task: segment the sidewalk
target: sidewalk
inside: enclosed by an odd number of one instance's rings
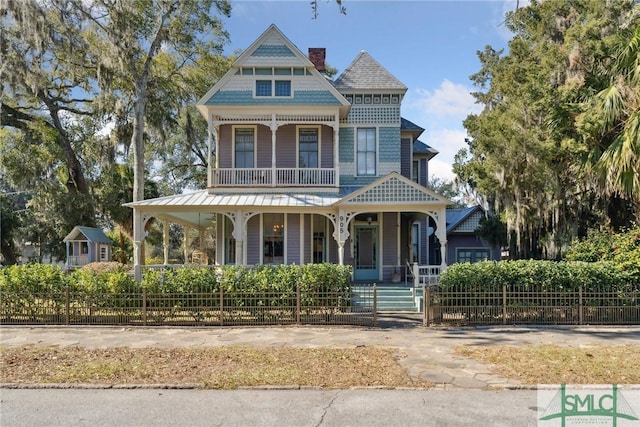
[[[151,347],[211,347],[229,345],[244,345],[260,347],[334,347],[377,346],[396,349],[399,355],[399,362],[411,376],[434,383],[437,387],[445,389],[486,389],[523,387],[518,381],[501,377],[490,372],[490,368],[487,364],[455,355],[454,350],[457,346],[499,345],[528,346],[551,344],[579,347],[594,345],[640,345],[640,326],[628,327],[540,327],[424,328],[411,319],[393,316],[382,319],[380,328],[291,326],[242,328],[236,327],[185,328],[77,327],[0,327],[0,346],[18,346],[27,344],[68,346],[75,345],[90,348],[103,348],[125,346],[134,348]]]

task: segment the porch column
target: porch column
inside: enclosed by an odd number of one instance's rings
[[[347,215],[345,211],[340,210],[337,219],[337,223],[333,225],[335,226],[335,230],[333,236],[336,241],[338,245],[338,251],[339,265],[344,265],[344,246],[349,236]]]
[[[163,221],[163,264],[166,265],[168,264],[169,256],[169,224],[167,220]]]
[[[213,129],[211,117],[211,113],[207,113],[208,136],[208,142],[207,165],[207,186],[210,187],[212,186],[212,163],[214,146],[213,135],[214,130]]]
[[[278,126],[276,122],[276,116],[274,112],[272,115],[272,121],[270,127],[272,135],[272,163],[271,170],[272,168],[271,177],[271,186],[275,187],[277,183],[276,172],[276,143],[277,139],[276,137]]]
[[[184,253],[183,251],[184,259],[184,264],[186,264],[189,262],[188,259],[189,233],[190,229],[188,226],[184,226],[184,235],[183,239],[184,249],[183,247]]]
[[[138,210],[134,208],[133,218],[134,222],[133,227],[133,252],[134,274],[134,280],[138,282],[142,281],[142,272],[141,267],[142,259],[142,245],[144,237],[144,232],[143,227],[144,227],[142,215]]]
[[[334,151],[334,158],[333,165],[335,176],[335,181],[334,186],[339,188],[340,184],[340,179],[339,156],[339,114],[336,114],[335,118],[335,122],[333,126],[334,134],[334,139],[333,143]]]
[[[236,242],[236,259],[235,261],[236,265],[245,265],[244,254],[244,242],[246,234],[245,230],[245,226],[244,211],[238,210],[234,218],[234,230],[232,234]]]
[[[441,247],[441,272],[445,271],[446,267],[447,244],[446,225],[446,206],[438,210],[437,222],[436,235],[440,243]]]

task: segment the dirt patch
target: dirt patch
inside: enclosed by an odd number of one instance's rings
[[[525,384],[640,384],[640,346],[627,345],[619,346],[597,346],[580,348],[551,345],[542,345],[530,347],[494,346],[472,347],[457,347],[455,351],[460,355],[493,364],[493,370],[503,376],[518,379]]]
[[[365,346],[347,349],[313,348],[259,348],[240,346],[232,346],[203,349],[174,348],[170,349],[147,348],[135,349],[124,347],[109,349],[90,349],[78,347],[42,347],[31,345],[1,349],[0,354],[0,383],[79,383],[102,384],[173,384],[196,383],[210,389],[231,389],[254,386],[285,386],[289,385],[328,388],[377,387],[430,387],[429,383],[411,379],[397,361],[398,356],[392,350]]]

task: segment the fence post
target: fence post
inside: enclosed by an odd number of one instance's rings
[[[503,284],[502,291],[502,310],[503,324],[507,324],[507,290],[506,285]]]
[[[70,323],[70,303],[69,288],[67,285],[65,288],[65,323],[68,327]]]
[[[373,286],[373,326],[375,327],[377,324],[377,287],[375,283]]]
[[[223,304],[223,288],[221,285],[220,290],[219,304],[220,308],[220,326],[223,326],[224,309]]]
[[[142,286],[142,301],[143,321],[143,325],[146,326],[147,324],[147,302],[146,287]]]
[[[429,288],[425,285],[423,284],[422,288],[423,292],[423,325],[426,326],[430,326],[430,293]]]
[[[579,319],[579,325],[582,325],[583,323],[583,298],[582,285],[580,285],[579,288],[578,292],[579,300],[579,309],[578,313]]]
[[[296,286],[296,324],[300,326],[300,320],[301,312],[300,314],[301,309],[300,305],[300,290],[299,283],[297,283]]]

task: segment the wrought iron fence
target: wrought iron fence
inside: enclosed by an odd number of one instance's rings
[[[427,325],[436,324],[477,325],[521,324],[542,325],[608,325],[640,324],[640,289],[585,291],[581,287],[576,290],[546,291],[540,290],[509,290],[505,285],[500,291],[480,291],[470,292],[423,287],[424,296],[422,303],[423,323]]]
[[[148,292],[144,287],[135,291],[112,293],[62,290],[36,295],[28,293],[11,293],[4,291],[0,293],[0,324],[76,325],[207,326],[312,324],[317,325],[373,325],[375,321],[375,310],[372,302],[358,301],[350,290],[339,292],[313,291],[297,289],[291,296],[276,292],[235,291],[226,293],[222,290],[215,292],[205,293]],[[375,301],[372,297],[366,301]]]

